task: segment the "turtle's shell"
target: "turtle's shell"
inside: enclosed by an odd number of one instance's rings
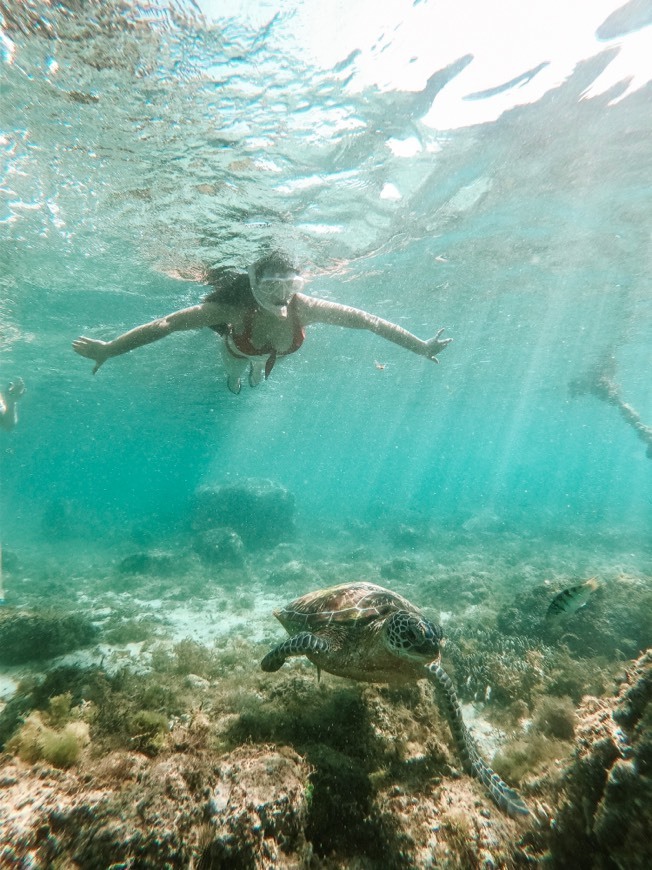
[[[283,608],[273,612],[290,634],[302,631],[310,631],[317,634],[336,624],[339,631],[349,626],[359,628],[367,623],[387,616],[399,610],[403,610],[421,617],[421,611],[400,595],[370,582],[347,583],[309,593],[291,602]]]

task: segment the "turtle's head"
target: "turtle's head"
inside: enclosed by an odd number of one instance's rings
[[[387,646],[391,652],[399,657],[424,664],[440,658],[440,646],[443,635],[441,627],[421,617],[403,610],[399,610],[388,619],[385,628],[385,637]]]

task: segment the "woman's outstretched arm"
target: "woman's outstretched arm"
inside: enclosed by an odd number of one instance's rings
[[[134,328],[110,341],[103,341],[82,336],[72,343],[73,350],[80,355],[96,362],[93,371],[94,375],[107,359],[123,354],[142,346],[159,340],[176,331],[195,329],[228,321],[228,314],[223,306],[208,301],[198,305],[183,309]]]
[[[453,339],[440,339],[443,329],[439,330],[433,338],[423,341],[400,326],[359,309],[301,294],[297,294],[299,317],[304,325],[317,322],[357,329],[366,329],[418,355],[426,357],[438,363],[436,357]]]

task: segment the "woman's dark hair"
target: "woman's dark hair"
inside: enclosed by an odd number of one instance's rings
[[[248,274],[216,267],[209,267],[203,271],[200,280],[213,288],[204,298],[204,302],[218,302],[225,305],[245,308],[252,307],[256,305],[251,289]],[[221,336],[228,335],[230,328],[229,323],[215,324],[211,328]]]
[[[201,281],[214,289],[204,297],[204,301],[219,302],[227,305],[247,307],[256,305],[251,289],[248,274],[240,273],[215,267],[206,268]]]

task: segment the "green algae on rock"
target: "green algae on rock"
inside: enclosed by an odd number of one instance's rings
[[[69,722],[59,730],[45,724],[38,712],[29,714],[18,733],[7,744],[6,748],[26,762],[33,763],[42,759],[57,768],[66,768],[72,766],[79,758],[83,749],[90,741],[88,724],[80,721]]]
[[[13,665],[31,661],[52,658],[82,647],[90,645],[96,641],[98,632],[92,622],[83,614],[60,612],[54,610],[38,611],[9,611],[0,611],[0,663]]]
[[[71,767],[78,759],[90,740],[88,723],[79,716],[80,710],[71,710],[71,694],[67,694],[51,697],[47,712],[32,711],[27,717],[17,732],[6,744],[7,751],[15,754],[23,760],[30,763],[42,760],[59,768]]]

